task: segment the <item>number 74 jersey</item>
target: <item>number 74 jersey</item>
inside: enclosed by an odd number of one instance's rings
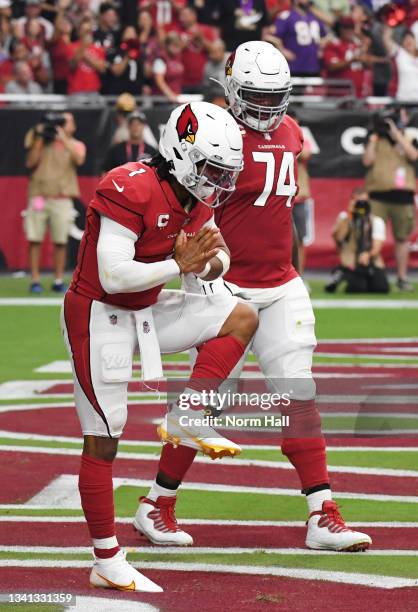
[[[297,188],[297,157],[302,150],[303,142],[302,131],[293,119],[286,115],[278,128],[269,135],[254,131],[246,127],[243,135],[244,151],[244,169],[240,174],[236,185],[236,189],[225,205],[215,210],[215,220],[231,253],[231,266],[224,279],[245,288],[255,287],[259,288],[274,287],[285,283],[298,275],[292,264],[292,253],[293,233],[292,210]]]

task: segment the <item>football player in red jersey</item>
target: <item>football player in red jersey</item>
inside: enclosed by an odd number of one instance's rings
[[[286,385],[292,390],[290,406],[281,410],[290,417],[290,430],[283,434],[281,450],[296,469],[307,501],[309,514],[306,545],[313,549],[336,550],[364,550],[371,544],[370,536],[349,529],[345,524],[332,497],[327,469],[325,441],[321,431],[320,416],[314,401],[316,389],[311,370],[313,353],[316,343],[313,312],[309,296],[302,280],[292,264],[292,208],[297,189],[297,158],[303,147],[303,134],[295,121],[286,115],[291,87],[289,67],[283,55],[268,42],[252,41],[239,46],[226,65],[226,92],[231,112],[244,129],[244,170],[238,179],[236,189],[227,206],[216,209],[215,220],[231,253],[231,265],[224,278],[212,283],[197,283],[206,294],[228,292],[252,304],[259,314],[259,326],[250,346],[272,391],[279,393],[287,392]],[[174,509],[176,490],[193,460],[196,451],[181,446],[177,448],[176,461],[167,466],[164,455],[172,453],[167,443],[163,448],[157,480],[147,497],[141,500],[133,525],[156,544],[191,544],[192,540],[172,521],[163,520],[168,515],[158,499],[165,500],[171,496]],[[234,390],[245,360],[245,355],[221,388]],[[164,441],[170,441],[170,434],[164,421],[158,432]]]
[[[232,194],[238,174],[242,168],[242,136],[237,123],[226,111],[204,101],[179,107],[173,111],[160,139],[160,154],[147,163],[130,163],[112,170],[101,179],[87,212],[87,222],[72,283],[65,297],[61,320],[64,337],[72,361],[76,406],[84,437],[84,444],[79,477],[81,502],[93,542],[95,559],[90,578],[91,585],[124,590],[158,592],[162,589],[131,566],[120,549],[115,533],[112,478],[112,464],[127,417],[127,386],[132,374],[132,355],[139,344],[143,378],[150,381],[162,376],[160,353],[174,353],[199,345],[199,354],[190,380],[182,395],[203,397],[208,379],[224,380],[240,359],[257,326],[257,314],[230,295],[205,296],[161,291],[165,283],[181,275],[193,272],[204,279],[216,279],[228,270],[230,253],[213,221],[213,208]],[[214,457],[238,455],[241,448],[209,427],[201,427],[204,410],[199,405],[178,434],[179,442]],[[175,404],[170,413],[171,427],[175,429],[181,417],[180,406]]]

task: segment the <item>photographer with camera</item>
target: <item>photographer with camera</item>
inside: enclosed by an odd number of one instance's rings
[[[363,156],[363,164],[368,170],[365,181],[365,186],[370,198],[372,212],[386,221],[390,218],[395,242],[395,253],[398,279],[397,284],[400,291],[411,291],[415,288],[407,281],[407,274],[409,254],[408,239],[415,225],[415,210],[414,199],[416,188],[416,177],[414,164],[418,159],[418,150],[405,133],[404,129],[408,121],[408,117],[404,109],[393,109],[389,111],[384,111],[374,117]]]
[[[41,247],[47,226],[49,227],[54,247],[53,258],[55,279],[51,289],[57,292],[64,292],[66,288],[63,282],[66,257],[66,247],[69,233],[75,214],[72,200],[80,195],[76,168],[84,163],[86,151],[84,144],[74,138],[76,127],[73,115],[67,112],[62,114],[49,113],[44,117],[44,121],[29,131],[25,138],[25,146],[27,150],[26,165],[30,172],[29,181],[29,203],[24,215],[25,232],[29,245],[29,262],[32,280],[29,291],[39,295],[43,289],[40,283],[40,261]]]
[[[346,293],[389,293],[389,284],[384,269],[384,263],[380,253],[386,237],[385,225],[383,219],[372,214],[369,200],[364,188],[356,188],[352,194],[347,211],[340,212],[333,230],[332,236],[335,241],[340,258],[340,266],[334,271],[333,280],[324,288],[331,293],[335,292],[339,284],[346,280]]]

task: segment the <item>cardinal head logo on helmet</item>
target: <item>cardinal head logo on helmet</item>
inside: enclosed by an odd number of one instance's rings
[[[228,58],[225,67],[225,76],[231,76],[232,74],[232,68],[234,63],[235,57],[235,52],[233,52]]]
[[[184,108],[179,117],[176,124],[176,128],[180,143],[183,139],[184,140],[194,145],[196,135],[198,128],[198,121],[196,117],[191,108],[190,103]]]

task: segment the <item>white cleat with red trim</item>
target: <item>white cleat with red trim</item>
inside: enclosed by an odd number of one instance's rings
[[[307,524],[308,528],[306,540],[306,546],[311,549],[320,550],[328,550],[346,552],[359,552],[367,550],[372,543],[371,538],[366,534],[352,530],[345,523],[338,509],[338,505],[332,500],[323,501],[322,511],[311,512]]]
[[[189,546],[193,545],[193,538],[179,527],[175,514],[175,509],[176,497],[169,497],[159,496],[156,502],[144,497],[140,497],[140,503],[133,522],[134,527],[154,544],[165,546]]]
[[[163,592],[163,589],[138,571],[126,561],[125,554],[121,549],[117,554],[110,558],[106,559],[102,559],[95,557],[95,561],[90,576],[90,584],[94,587],[111,588],[119,590],[132,592],[136,591],[152,593],[156,593]]]

